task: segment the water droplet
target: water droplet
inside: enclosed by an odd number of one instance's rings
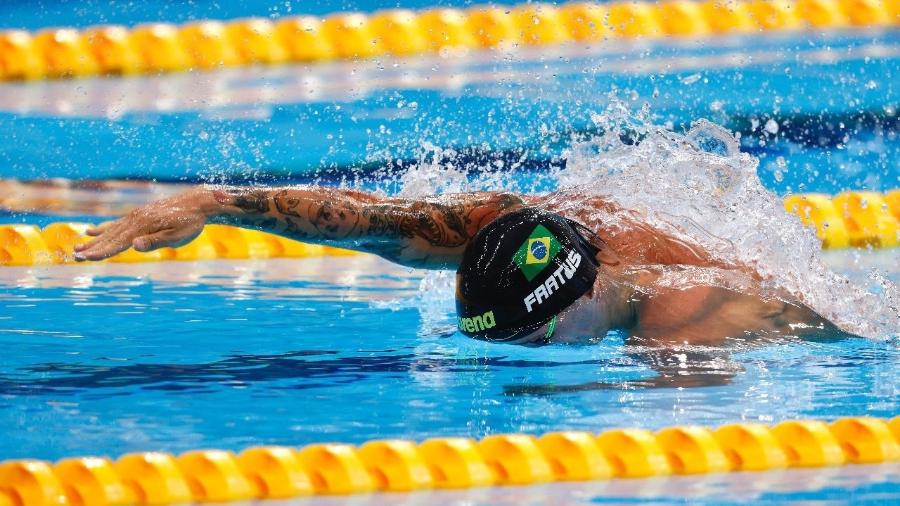
[[[699,74],[691,74],[691,75],[681,78],[681,83],[685,85],[690,85],[694,83],[695,83],[701,79],[701,75]]]

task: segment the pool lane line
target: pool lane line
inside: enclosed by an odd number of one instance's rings
[[[537,81],[566,85],[566,77],[586,72],[595,77],[619,75],[642,76],[729,70],[736,71],[800,62],[806,65],[834,66],[879,60],[883,63],[900,57],[900,45],[893,40],[882,41],[868,33],[869,40],[860,40],[861,32],[840,39],[840,49],[828,34],[803,32],[807,44],[784,52],[788,34],[770,37],[761,48],[759,42],[740,34],[712,39],[653,39],[636,45],[631,39],[609,40],[602,44],[555,46],[551,55],[546,49],[530,48],[517,51],[499,69],[493,53],[480,53],[450,64],[437,57],[424,57],[399,63],[396,58],[350,63],[340,61],[308,65],[233,67],[218,71],[152,75],[119,80],[96,78],[55,80],[37,87],[28,81],[0,82],[0,110],[22,116],[51,116],[55,118],[99,118],[109,121],[121,121],[136,113],[155,112],[166,114],[187,111],[202,113],[206,119],[246,119],[248,112],[242,106],[258,111],[260,105],[318,104],[351,100],[364,100],[385,90],[436,91],[456,95],[460,89],[502,83],[511,87]],[[847,105],[859,111],[873,106],[864,102]],[[788,73],[777,78],[787,82],[792,76]],[[407,109],[397,115],[404,117],[413,113]],[[880,100],[874,109],[881,110],[884,105]],[[829,114],[841,113],[831,107]]]
[[[833,197],[822,194],[794,194],[785,198],[784,207],[787,212],[796,215],[806,226],[814,226],[825,249],[852,248],[890,248],[900,246],[900,188],[885,193],[858,191],[843,192]],[[126,263],[179,260],[188,261],[227,259],[304,258],[357,255],[354,251],[333,247],[303,243],[265,232],[223,225],[207,225],[198,237],[186,245],[176,248],[163,248],[149,252],[138,252],[130,248],[107,261]],[[74,263],[73,247],[90,239],[85,232],[90,225],[85,223],[58,222],[49,224],[42,229],[34,225],[20,224],[0,225],[0,266],[33,266]]]
[[[837,249],[850,247],[865,248],[890,248],[900,246],[900,188],[883,193],[864,191],[845,191],[834,196],[812,193],[788,195],[784,200],[784,207],[787,212],[798,216],[804,225],[815,227],[818,238],[822,240],[824,249]]]
[[[223,225],[212,224],[205,226],[199,236],[186,245],[175,248],[163,248],[148,252],[138,252],[131,248],[113,257],[107,261],[125,263],[171,261],[193,261],[227,259],[306,258],[357,255],[354,251],[327,246],[303,243],[265,232]],[[34,225],[0,225],[0,265],[19,266],[75,263],[73,249],[75,245],[89,241],[86,231],[91,225],[86,223],[59,222],[47,225],[41,229]]]
[[[156,505],[277,499],[314,495],[336,495],[535,484],[562,481],[582,481],[733,472],[768,471],[792,468],[900,462],[900,416],[889,420],[871,417],[847,417],[828,423],[816,420],[787,420],[772,426],[755,423],[733,423],[713,429],[699,426],[673,426],[654,432],[638,428],[608,430],[598,434],[581,431],[551,432],[538,437],[526,434],[490,435],[478,441],[461,437],[432,438],[420,443],[397,439],[369,441],[357,447],[346,444],[312,444],[304,447],[262,446],[249,448],[237,454],[221,450],[193,450],[177,456],[159,452],[125,454],[114,461],[104,457],[74,457],[53,463],[37,460],[11,460],[0,463],[0,504],[27,506],[71,505],[98,506],[152,504]]]
[[[669,37],[701,38],[725,34],[811,30],[819,31],[900,26],[900,4],[894,0],[746,0],[723,3],[718,0],[670,0],[656,3],[619,1],[608,3],[524,4],[509,6],[479,5],[464,9],[437,8],[420,11],[397,9],[381,11],[368,15],[354,12],[333,14],[323,17],[303,16],[192,22],[179,26],[168,23],[149,23],[130,28],[122,26],[99,26],[80,31],[70,28],[51,28],[32,33],[21,30],[0,31],[0,80],[32,79],[170,72],[250,65],[342,60],[365,60],[387,55],[402,57],[433,53],[449,58],[476,50],[512,51],[521,46],[532,47],[602,43],[609,39],[639,39]]]

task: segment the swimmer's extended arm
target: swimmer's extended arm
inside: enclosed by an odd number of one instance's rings
[[[522,205],[523,199],[512,194],[489,192],[454,194],[422,199],[385,198],[359,191],[312,186],[278,188],[205,187],[136,209],[121,219],[89,231],[96,238],[88,244],[78,247],[76,257],[86,260],[97,260],[109,257],[132,246],[141,251],[185,244],[198,235],[206,223],[223,223],[270,232],[306,242],[329,244],[376,254],[403,265],[427,268],[451,268],[457,265],[468,242],[481,228],[502,213]]]

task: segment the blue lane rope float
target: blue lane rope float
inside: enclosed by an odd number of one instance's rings
[[[884,193],[851,191],[832,196],[820,194],[797,194],[786,197],[784,203],[785,210],[799,217],[804,224],[815,228],[826,249],[854,247],[890,248],[900,246],[900,189]],[[110,262],[137,262],[179,260],[186,261],[224,259],[304,258],[358,254],[352,251],[325,246],[305,244],[272,234],[222,225],[208,225],[194,241],[178,248],[169,248],[143,253],[130,249],[111,258]],[[0,226],[0,265],[21,266],[74,263],[73,246],[90,239],[84,234],[89,224],[60,222],[50,224],[41,229],[34,225],[14,224]]]
[[[460,437],[435,438],[419,443],[400,439],[370,441],[357,447],[345,444],[314,444],[303,447],[264,446],[248,448],[238,454],[221,450],[192,450],[177,456],[158,452],[126,454],[114,461],[103,457],[74,457],[54,463],[37,460],[11,460],[0,463],[0,505],[31,506],[98,506],[159,505],[291,498],[312,495],[343,495],[384,491],[399,492],[433,489],[459,489],[490,486],[521,485],[558,481],[579,481],[770,470],[894,462],[900,460],[900,416],[889,420],[870,417],[847,417],[830,423],[814,420],[788,420],[772,426],[755,423],[733,423],[713,429],[697,426],[674,426],[654,432],[639,428],[615,429],[598,434],[579,431],[550,432],[539,437],[525,434],[490,435],[478,441]]]
[[[70,28],[51,28],[32,33],[21,30],[0,30],[0,80],[10,80],[169,72],[232,66],[374,58],[382,55],[407,56],[430,53],[451,56],[472,50],[493,49],[508,50],[517,46],[544,46],[568,43],[595,43],[610,39],[674,37],[706,37],[724,34],[858,28],[882,28],[900,25],[900,3],[895,0],[749,0],[719,1],[666,0],[658,2],[615,1],[611,3],[576,2],[559,5],[531,3],[510,6],[478,5],[465,9],[436,8],[417,11],[396,8],[367,15],[360,13],[337,13],[324,17],[296,16],[273,19],[256,18],[227,21],[198,21],[179,26],[165,22],[145,24],[130,28],[122,26],[97,26],[81,31]]]

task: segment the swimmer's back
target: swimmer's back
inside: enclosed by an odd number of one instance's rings
[[[728,344],[728,340],[741,339],[774,338],[791,336],[798,337],[834,338],[844,335],[838,328],[811,309],[801,303],[774,297],[767,298],[754,293],[745,293],[717,286],[690,286],[682,288],[661,288],[643,296],[639,302],[639,317],[631,335],[647,344],[684,344],[718,346]]]
[[[636,211],[624,208],[608,197],[585,194],[576,190],[563,190],[543,196],[525,197],[524,202],[528,205],[535,205],[578,221],[594,231],[607,247],[613,251],[621,263],[631,265],[685,265],[727,268],[740,268],[740,267],[715,258],[699,244],[683,236],[679,238],[672,232],[664,231],[652,226]]]

